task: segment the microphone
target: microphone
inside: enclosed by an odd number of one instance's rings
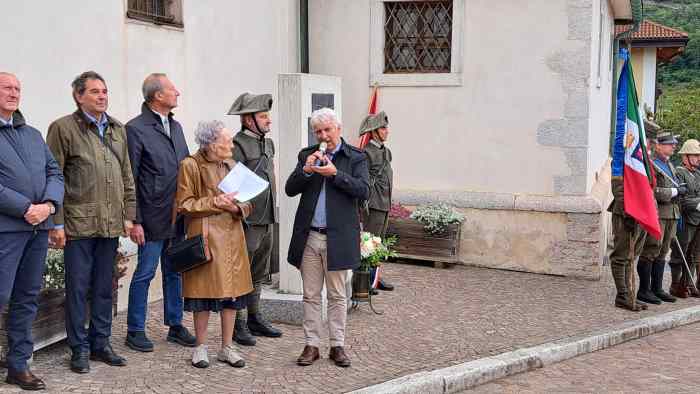
[[[326,153],[327,147],[327,143],[325,142],[321,142],[319,145],[319,152],[321,152],[324,156]],[[323,166],[324,162],[323,164],[320,160],[316,160],[315,165],[316,166]]]

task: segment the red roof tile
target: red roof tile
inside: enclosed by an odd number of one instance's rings
[[[655,41],[664,40],[687,40],[689,35],[685,32],[671,28],[649,20],[644,20],[641,25],[638,32],[633,33],[630,37],[632,41],[644,41],[651,40]],[[633,25],[617,25],[615,28],[617,34],[621,33],[630,29]]]

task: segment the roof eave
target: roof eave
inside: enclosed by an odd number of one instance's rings
[[[633,47],[657,47],[661,48],[670,47],[686,47],[689,40],[688,38],[679,38],[675,39],[633,39],[629,41]]]

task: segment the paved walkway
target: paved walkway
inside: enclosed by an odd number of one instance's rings
[[[694,324],[629,342],[615,347],[581,356],[546,368],[523,374],[517,375],[477,387],[468,393],[536,393],[547,392],[592,393],[608,392],[623,393],[697,393],[700,386],[699,364],[700,324]]]
[[[257,347],[240,349],[249,366],[243,369],[234,369],[215,361],[206,371],[190,367],[191,350],[165,342],[166,328],[160,324],[162,311],[160,304],[152,305],[148,327],[150,337],[155,341],[156,352],[143,354],[129,350],[124,345],[126,315],[122,314],[115,320],[113,340],[114,349],[129,358],[129,366],[116,368],[93,362],[91,374],[77,375],[68,370],[69,350],[63,343],[36,353],[34,371],[43,378],[53,393],[191,393],[290,392],[299,393],[344,392],[393,379],[411,373],[445,367],[463,362],[615,325],[621,322],[698,304],[694,299],[668,304],[638,314],[611,307],[614,292],[607,272],[603,281],[594,282],[556,277],[458,266],[448,269],[402,264],[387,264],[387,277],[398,289],[378,297],[378,307],[386,313],[377,317],[365,306],[349,316],[346,347],[354,365],[348,369],[336,368],[327,358],[327,344],[322,350],[323,358],[311,367],[301,368],[294,363],[303,346],[302,327],[282,326],[285,335],[280,339],[260,339]],[[218,322],[211,321],[210,358],[217,349]],[[17,392],[14,388],[0,382],[0,392]]]

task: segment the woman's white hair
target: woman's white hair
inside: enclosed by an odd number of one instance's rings
[[[211,121],[203,121],[199,122],[196,128],[195,133],[195,141],[200,147],[206,149],[210,144],[214,143],[219,136],[221,132],[225,127],[224,123],[218,120],[213,120]]]
[[[332,109],[328,108],[322,108],[317,110],[312,113],[310,119],[310,123],[313,129],[317,125],[331,121],[335,123],[337,127],[341,127],[341,123],[338,119],[336,112]]]

